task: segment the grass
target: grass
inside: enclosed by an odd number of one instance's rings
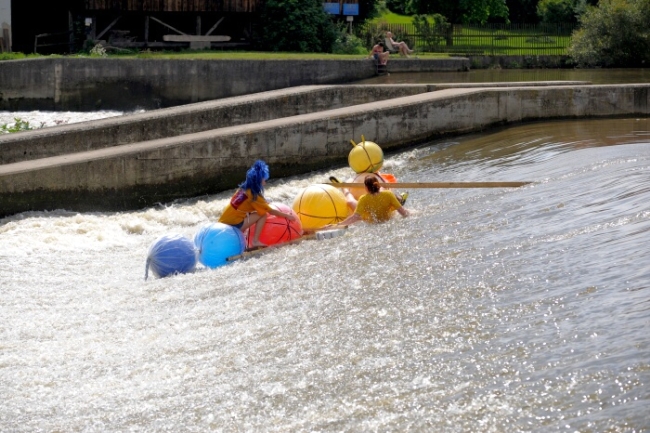
[[[504,29],[491,32],[487,30],[469,26],[463,26],[460,35],[456,37],[452,47],[441,46],[439,52],[422,52],[423,41],[415,40],[419,58],[440,58],[448,57],[448,53],[442,50],[454,53],[473,52],[481,52],[485,54],[508,55],[532,55],[543,54],[552,50],[552,54],[564,54],[570,40],[570,36],[543,35],[529,30],[510,30]],[[183,50],[175,51],[107,52],[109,58],[170,59],[235,60],[353,60],[364,59],[366,55],[358,55],[314,53],[206,50]],[[400,15],[387,10],[383,13],[369,22],[378,25],[384,24],[407,25],[412,26],[412,17],[407,15]],[[43,56],[18,53],[0,53],[0,60],[22,59]],[[67,57],[80,56],[94,57],[87,54],[72,54]]]
[[[381,23],[394,24],[412,24],[412,16],[406,15],[401,15],[388,11],[373,19],[369,21],[372,23],[377,24]]]
[[[105,58],[138,59],[163,59],[194,60],[323,60],[358,60],[367,58],[366,54],[361,55],[357,54],[353,55],[320,53],[269,52],[243,51],[236,51],[184,50],[182,51],[149,51],[113,54],[109,53]],[[11,56],[1,56],[0,60],[10,60],[30,58],[59,57],[80,57],[101,58],[98,56],[93,56],[85,54],[71,54],[67,56],[55,55],[56,56],[34,55],[27,56],[21,53],[2,53],[5,54],[14,54]],[[427,53],[419,57],[432,58],[448,57],[446,53]]]
[[[454,46],[447,46],[440,40],[440,44],[429,48],[438,52],[465,53],[481,53],[487,55],[565,55],[571,39],[570,34],[554,34],[544,33],[540,28],[532,26],[508,27],[500,29],[496,27],[464,25],[454,33]],[[400,25],[407,34],[398,36],[409,40],[421,56],[426,44],[422,39],[411,33],[416,33],[411,16],[397,14],[387,10],[383,13],[369,22],[377,26],[388,25]]]
[[[204,50],[200,51],[164,52],[148,52],[131,55],[120,55],[119,57],[126,58],[130,57],[135,58],[168,59],[195,59],[218,60],[320,60],[324,59],[329,60],[356,60],[368,58],[366,54],[361,55],[357,54],[350,55],[340,54],[314,53],[271,52],[235,51],[211,51]],[[426,57],[447,57],[447,55],[441,53],[437,54],[431,53]]]
[[[22,60],[30,58],[37,58],[42,57],[41,55],[37,54],[26,54],[18,52],[17,53],[11,52],[4,52],[0,53],[0,61],[5,60]]]

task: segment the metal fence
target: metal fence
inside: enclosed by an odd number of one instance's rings
[[[406,41],[410,47],[422,52],[429,52],[468,55],[565,55],[573,32],[578,26],[574,24],[507,24],[463,25],[455,24],[445,28],[427,28],[424,32],[420,31],[412,24],[384,24],[363,25],[356,28],[356,34],[369,46],[384,40],[386,31],[392,31],[394,39]]]

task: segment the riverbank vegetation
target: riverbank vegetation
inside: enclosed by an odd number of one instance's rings
[[[35,129],[29,122],[22,119],[15,117],[13,123],[0,124],[0,134],[12,133],[30,130]]]
[[[251,34],[251,46],[245,51],[213,50],[142,51],[87,44],[85,50],[74,55],[97,57],[120,56],[126,58],[266,59],[271,60],[322,59],[345,60],[366,56],[376,41],[383,41],[387,30],[392,31],[395,39],[406,41],[419,57],[474,56],[567,56],[571,64],[583,67],[647,67],[650,63],[650,33],[646,30],[650,18],[650,0],[516,0],[360,0],[360,14],[353,23],[345,21],[343,16],[329,16],[323,11],[322,0],[267,0],[260,12],[260,23]],[[24,59],[39,56],[0,52],[0,60]]]
[[[647,28],[650,21],[650,0],[601,0],[597,8],[589,8],[580,17],[580,27],[573,35],[568,52],[569,56],[580,66],[593,67],[635,66],[644,67],[650,66],[650,33]]]

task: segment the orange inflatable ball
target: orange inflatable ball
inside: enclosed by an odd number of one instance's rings
[[[303,233],[302,225],[299,219],[295,221],[290,221],[286,218],[268,214],[266,222],[263,227],[260,236],[260,241],[268,246],[272,245],[279,244],[300,238]],[[292,214],[297,217],[294,211],[287,205],[280,203],[271,203],[270,206],[275,209],[285,213]],[[246,245],[248,249],[252,246],[253,236],[256,229],[256,224],[254,224],[247,230]]]
[[[294,200],[292,207],[298,216],[301,222],[303,230],[308,231],[319,229],[326,225],[339,223],[345,219],[348,215],[348,208],[345,196],[342,191],[337,188],[330,185],[320,184],[309,186],[301,191]]]
[[[362,135],[362,141],[358,144],[351,140],[353,147],[348,156],[349,166],[357,173],[373,173],[377,172],[383,167],[384,157],[382,149],[375,142],[367,141]]]
[[[359,183],[363,184],[367,176],[372,176],[377,177],[379,182],[384,183],[394,183],[397,181],[394,175],[385,173],[381,173],[361,173],[346,182],[353,183]],[[367,192],[364,186],[354,187],[348,188],[349,191],[353,196],[357,201],[363,195],[367,193]]]

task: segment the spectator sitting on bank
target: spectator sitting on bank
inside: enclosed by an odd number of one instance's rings
[[[369,56],[370,58],[374,58],[378,63],[382,65],[386,65],[390,54],[388,51],[385,51],[385,46],[383,42],[378,42],[372,49]]]
[[[408,44],[407,46],[406,42],[400,41],[402,42],[397,42],[393,39],[393,35],[392,32],[388,31],[386,33],[386,37],[392,46],[399,51],[399,53],[409,58],[408,54],[413,54],[414,50],[409,49]]]

